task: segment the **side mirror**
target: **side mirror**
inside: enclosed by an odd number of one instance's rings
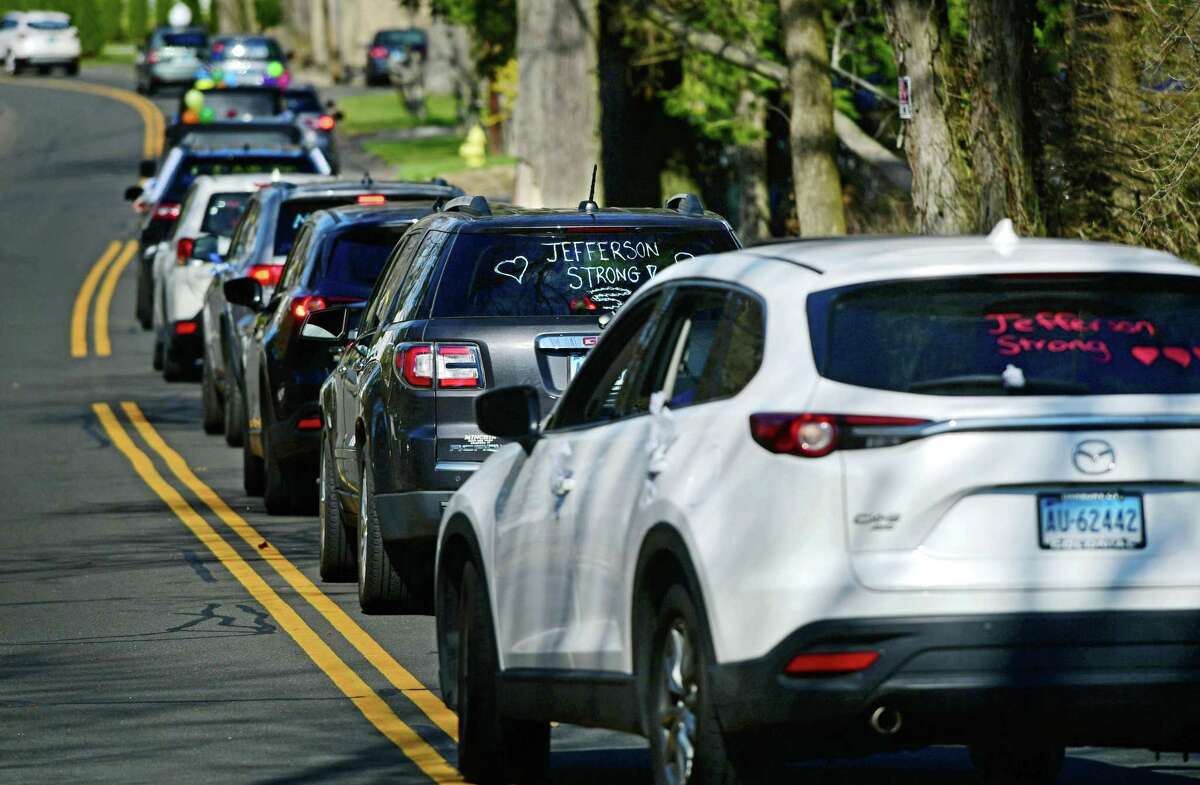
[[[139,176],[148,178],[152,177],[156,174],[157,168],[157,162],[153,159],[142,159],[139,164]]]
[[[301,327],[300,334],[302,339],[321,343],[342,344],[349,340],[352,321],[358,321],[352,318],[351,310],[360,311],[343,306],[324,309],[312,312],[307,316]]]
[[[541,414],[539,393],[533,387],[525,385],[501,388],[481,394],[475,401],[476,419],[481,431],[492,436],[520,443],[527,454],[531,452],[540,435],[540,424]]]
[[[340,110],[333,110],[331,115],[335,121],[340,122],[344,120],[345,114]]]
[[[124,193],[124,199],[127,201],[136,201],[143,193],[143,188],[140,186],[129,186]]]
[[[219,237],[209,234],[203,234],[195,238],[191,253],[191,258],[200,260],[206,262],[217,262],[221,260],[219,252]]]
[[[226,299],[229,303],[246,307],[256,312],[264,310],[263,295],[263,288],[257,280],[249,277],[243,277],[226,281],[223,285],[223,291]]]

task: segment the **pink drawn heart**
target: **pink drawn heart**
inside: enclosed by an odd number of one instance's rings
[[[1163,356],[1185,368],[1189,366],[1191,361],[1191,355],[1186,348],[1176,347],[1167,347],[1162,350]]]
[[[1131,354],[1139,361],[1148,366],[1152,364],[1158,359],[1160,352],[1156,347],[1136,346],[1131,349]]]

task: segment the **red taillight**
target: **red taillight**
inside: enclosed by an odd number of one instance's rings
[[[414,344],[402,347],[395,355],[395,365],[403,380],[411,386],[419,388],[431,388],[435,385],[440,389],[482,389],[483,383],[478,349],[474,345],[456,344]]]
[[[174,221],[179,218],[181,211],[181,205],[177,203],[160,203],[155,206],[153,214],[153,218],[157,220],[170,221]]]
[[[917,437],[906,433],[883,434],[863,432],[859,429],[917,426],[930,422],[919,418],[861,415],[769,413],[758,413],[750,416],[751,433],[755,441],[771,452],[813,458],[825,456],[838,449],[892,446]]]
[[[321,115],[316,122],[316,126],[319,130],[326,131],[330,131],[334,129],[336,124],[336,121],[334,117],[330,115]]]
[[[326,308],[327,304],[324,298],[319,296],[305,295],[293,299],[291,306],[292,315],[298,320],[302,320],[311,313]]]
[[[249,276],[264,286],[274,286],[279,281],[283,267],[282,265],[253,265],[249,270]]]
[[[197,333],[199,326],[197,322],[193,321],[179,321],[174,324],[174,333],[177,335],[191,335]]]
[[[376,194],[366,194],[362,195],[359,195],[356,200],[358,204],[367,205],[382,205],[386,203],[386,198],[384,195]]]
[[[318,417],[313,417],[311,418],[303,418],[298,421],[296,427],[300,430],[319,430],[322,426],[322,420]]]
[[[214,54],[218,55],[224,52],[225,46],[224,42],[216,42],[212,44],[211,51]]]
[[[151,51],[147,57],[147,63],[152,65],[157,64],[160,60],[160,54],[156,51]]]
[[[871,667],[880,657],[878,652],[871,651],[867,652],[845,652],[801,654],[792,659],[785,668],[785,673],[793,676],[840,674],[859,672]]]
[[[191,257],[195,246],[195,240],[192,238],[182,238],[177,242],[176,251],[178,264],[182,265],[186,265]]]
[[[370,58],[381,59],[388,57],[389,53],[387,48],[382,46],[374,46],[369,51]]]
[[[564,231],[567,233],[622,233],[628,230],[624,227],[610,226],[576,226],[572,227],[566,227]]]

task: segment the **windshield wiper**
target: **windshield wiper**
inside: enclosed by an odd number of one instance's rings
[[[1014,384],[1011,377],[1001,374],[971,374],[929,379],[913,382],[908,388],[908,392],[924,392],[943,389],[950,390],[975,387],[987,390],[997,390],[1012,395],[1049,394],[1080,395],[1089,393],[1089,388],[1082,383],[1047,379],[1041,379],[1022,377],[1019,384]]]

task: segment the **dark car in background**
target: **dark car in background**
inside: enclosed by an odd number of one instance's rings
[[[268,302],[301,226],[316,211],[357,204],[384,205],[391,202],[432,201],[456,197],[462,191],[444,183],[378,182],[365,178],[352,181],[281,182],[269,185],[253,196],[236,230],[223,265],[217,267],[201,313],[205,363],[208,369],[203,381],[208,387],[202,397],[205,407],[220,406],[220,412],[205,410],[204,419],[215,426],[220,421],[227,444],[247,450],[244,463],[254,468],[251,458],[262,453],[251,453],[246,434],[252,425],[256,434],[261,423],[247,421],[243,366],[243,353],[251,335],[257,312],[226,300],[223,283],[236,278],[252,277],[261,284]],[[243,477],[247,492],[261,493],[261,474]]]
[[[175,28],[164,26],[157,28],[148,34],[143,45],[139,47],[135,61],[135,74],[138,92],[154,95],[161,86],[190,85],[195,81],[197,72],[206,61],[209,45],[208,31],[198,27]]]
[[[387,207],[355,206],[317,212],[302,226],[271,300],[264,302],[262,286],[252,278],[236,279],[225,284],[227,298],[256,310],[261,309],[245,358],[247,409],[251,419],[262,421],[258,439],[252,439],[247,474],[261,476],[265,506],[269,514],[315,511],[317,504],[317,476],[321,423],[319,389],[335,365],[340,348],[299,340],[299,330],[308,314],[339,304],[364,302],[369,296],[394,247],[409,227],[436,207],[432,199],[391,203]],[[256,440],[261,448],[260,456],[253,450]]]
[[[323,104],[315,87],[310,85],[284,90],[285,109],[295,119],[295,123],[302,133],[304,141],[322,151],[335,173],[339,170],[335,130],[337,124],[342,118],[342,113],[337,110],[333,100]]]
[[[389,62],[394,57],[414,57],[424,60],[428,60],[428,37],[425,31],[417,28],[391,29],[381,30],[376,33],[368,47],[365,68],[365,77],[367,85],[386,85],[390,83],[390,75]]]
[[[289,86],[291,78],[288,68],[288,55],[274,38],[257,35],[224,35],[213,38],[209,52],[209,75],[215,82],[223,82],[228,85],[260,85],[283,89]]]
[[[419,222],[406,234],[362,315],[353,342],[323,388],[321,575],[328,580],[352,579],[357,558],[360,605],[366,612],[424,609],[431,603],[434,540],[443,508],[452,494],[499,445],[476,426],[474,400],[483,390],[512,385],[532,385],[541,391],[545,408],[561,395],[612,312],[661,269],[691,257],[735,249],[740,243],[724,218],[704,210],[694,195],[670,199],[667,209],[629,209],[532,210],[490,206],[483,197],[453,199],[442,211]],[[312,315],[304,336],[338,346],[351,337],[349,312],[332,309]]]

